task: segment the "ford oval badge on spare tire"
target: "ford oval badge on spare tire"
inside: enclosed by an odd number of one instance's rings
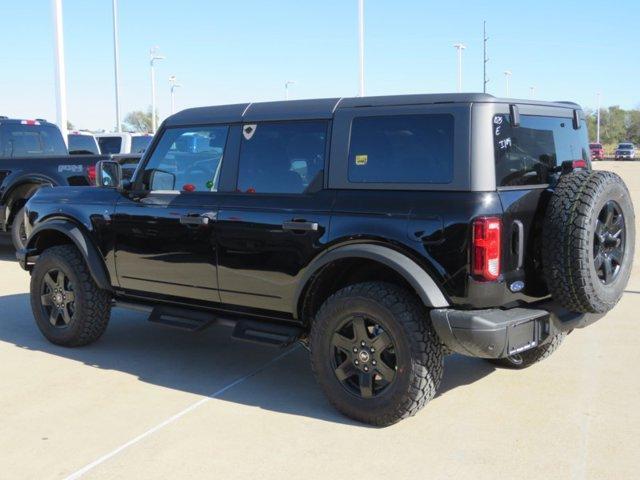
[[[524,288],[525,284],[523,281],[516,281],[512,283],[511,283],[510,287],[509,287],[512,292],[518,292],[522,290]]]

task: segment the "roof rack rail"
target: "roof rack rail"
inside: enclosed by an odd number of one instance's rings
[[[47,120],[42,118],[36,118],[35,120],[42,122],[47,122]]]

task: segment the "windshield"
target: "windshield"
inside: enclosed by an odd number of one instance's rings
[[[131,142],[131,153],[143,153],[149,145],[153,137],[150,135],[145,135],[143,136],[136,136],[132,137]]]
[[[115,136],[117,137],[98,137],[98,142],[100,149],[101,153],[106,155],[113,154],[119,154],[121,151],[122,138]]]
[[[619,144],[618,149],[633,149],[634,147],[634,145],[629,143],[621,143],[623,144]]]
[[[5,124],[0,132],[0,157],[7,158],[17,157],[44,156],[62,156],[67,155],[67,149],[62,136],[58,128],[53,125],[25,125],[24,124]]]
[[[68,149],[70,154],[99,154],[98,147],[95,140],[93,136],[89,135],[71,134],[67,136],[69,145]]]
[[[590,143],[590,148],[593,149],[601,149],[602,147],[602,145],[597,143],[592,143],[591,145]]]

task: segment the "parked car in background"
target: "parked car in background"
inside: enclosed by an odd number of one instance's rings
[[[615,152],[615,160],[626,159],[635,159],[635,144],[628,142],[624,143],[620,143],[617,148]]]
[[[26,206],[28,245],[17,254],[21,266],[31,272],[31,305],[38,328],[51,343],[75,348],[96,341],[107,328],[113,304],[145,311],[153,323],[197,332],[216,322],[234,326],[233,337],[282,347],[298,340],[310,349],[311,367],[330,402],[350,418],[382,427],[417,413],[437,393],[443,374],[443,355],[452,352],[485,359],[503,367],[522,369],[551,356],[570,332],[597,321],[620,300],[631,274],[635,235],[634,207],[625,184],[615,173],[591,170],[585,114],[574,103],[517,102],[478,93],[307,100],[244,104],[185,110],[166,119],[130,182],[122,180],[122,164],[107,160],[97,165],[97,188],[42,189]]]
[[[77,155],[81,154],[88,155],[98,155],[101,153],[95,136],[91,132],[77,131],[71,131],[68,135],[68,150],[70,155]]]
[[[24,221],[23,208],[27,201],[36,191],[45,186],[82,186],[95,185],[95,166],[98,161],[111,157],[92,154],[79,154],[70,156],[62,135],[57,126],[41,119],[29,120],[0,117],[0,232],[10,232],[15,249],[21,248],[26,240]]]
[[[589,146],[591,154],[591,159],[594,160],[603,160],[604,158],[604,149],[601,143],[590,143]]]
[[[153,136],[149,134],[145,134],[123,132],[119,133],[105,133],[96,135],[101,154],[140,154],[144,152],[151,142]]]

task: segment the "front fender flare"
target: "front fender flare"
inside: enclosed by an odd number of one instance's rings
[[[37,247],[38,239],[44,232],[51,231],[56,231],[68,237],[81,253],[88,267],[90,273],[95,282],[101,289],[108,290],[112,290],[110,279],[102,256],[87,234],[76,224],[70,221],[64,220],[52,220],[41,223],[34,228],[29,237],[25,250],[28,256],[32,256],[41,253]],[[28,257],[24,260],[28,263]]]
[[[360,258],[373,260],[393,269],[405,279],[415,290],[424,304],[428,307],[439,308],[447,308],[449,304],[442,291],[428,273],[414,261],[402,253],[385,246],[373,244],[356,244],[339,247],[331,250],[317,258],[308,266],[298,286],[291,311],[297,312],[299,300],[310,280],[321,268],[336,260],[351,258]]]

